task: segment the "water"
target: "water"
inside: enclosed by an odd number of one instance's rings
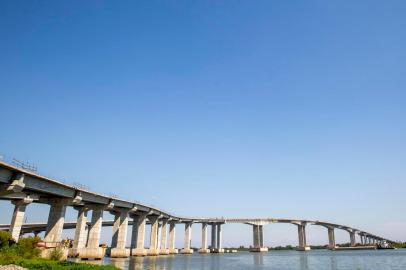
[[[113,259],[107,258],[100,263],[113,265],[121,269],[130,270],[257,270],[261,269],[288,270],[310,270],[314,269],[321,270],[389,270],[406,269],[406,249],[392,250],[336,251],[318,250],[306,252],[288,251],[273,251],[265,253],[255,253],[243,252],[231,254],[212,254],[202,255],[198,254],[151,257],[139,257],[127,259]]]

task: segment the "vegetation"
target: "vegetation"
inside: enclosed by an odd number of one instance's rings
[[[391,244],[392,247],[397,248],[406,248],[406,242],[398,242]]]
[[[66,261],[59,261],[62,257],[62,250],[57,248],[52,251],[50,255],[51,259],[45,259],[39,258],[40,254],[40,250],[37,248],[37,244],[41,239],[37,237],[33,237],[21,238],[18,243],[14,241],[9,233],[4,231],[0,231],[0,265],[7,265],[12,264],[21,266],[25,268],[39,270],[117,270],[117,268],[110,266],[103,266],[84,264],[77,263]]]

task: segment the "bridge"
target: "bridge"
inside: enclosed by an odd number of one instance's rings
[[[266,218],[220,218],[186,217],[174,215],[161,209],[143,204],[93,192],[81,187],[72,185],[46,177],[34,172],[0,161],[0,200],[10,201],[14,205],[14,209],[10,224],[0,224],[0,230],[8,230],[16,241],[25,233],[34,233],[45,232],[44,242],[47,248],[54,248],[60,244],[63,229],[75,229],[73,245],[69,250],[70,256],[91,259],[99,259],[105,256],[105,250],[99,246],[102,226],[111,226],[113,230],[110,257],[119,257],[173,254],[179,253],[175,246],[175,233],[176,225],[184,224],[184,243],[180,253],[189,254],[193,253],[191,246],[191,232],[193,224],[201,224],[201,242],[200,253],[220,253],[224,252],[222,245],[222,225],[229,223],[240,223],[252,226],[253,230],[253,242],[251,250],[255,252],[267,251],[263,239],[263,226],[275,223],[287,223],[297,226],[298,232],[298,250],[303,251],[311,250],[306,241],[306,225],[313,225],[325,227],[329,236],[328,248],[334,251],[337,247],[334,233],[336,229],[344,230],[349,233],[350,246],[356,246],[358,234],[361,244],[370,244],[393,243],[388,239],[353,227],[317,220]],[[33,203],[46,204],[50,205],[50,209],[47,222],[23,224],[26,208]],[[73,222],[65,222],[66,207],[72,207],[77,210],[77,220]],[[131,248],[126,248],[127,230],[132,224]],[[149,248],[145,247],[145,229],[147,225],[151,227],[149,238]],[[109,221],[103,220],[103,214],[106,211],[114,215],[114,220]],[[211,226],[211,242],[208,246],[208,226]],[[89,212],[93,213],[89,222],[87,217]]]

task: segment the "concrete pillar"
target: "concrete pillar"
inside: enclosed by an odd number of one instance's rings
[[[334,229],[335,228],[331,227],[326,228],[328,229],[328,236],[329,242],[328,249],[333,250],[337,249],[336,248],[335,237]]]
[[[161,255],[165,255],[169,254],[169,250],[167,247],[167,225],[168,221],[167,219],[163,219],[162,221],[161,234],[160,252]]]
[[[51,205],[47,223],[47,225],[44,239],[44,243],[45,241],[47,247],[55,247],[59,245],[61,241],[63,227],[64,223],[64,219],[66,211],[66,205],[65,205],[61,202],[52,202]]]
[[[217,247],[215,251],[217,253],[224,253],[224,249],[222,247],[222,231],[221,224],[217,224],[217,245],[216,245]]]
[[[88,237],[87,246],[79,251],[79,257],[85,259],[103,259],[105,252],[103,248],[99,247],[100,243],[100,238],[102,225],[104,206],[97,207],[92,207],[92,217],[90,227],[88,233]]]
[[[201,249],[200,248],[199,253],[210,253],[210,250],[208,249],[207,242],[207,223],[202,223],[202,232]]]
[[[150,246],[148,250],[147,254],[153,256],[159,255],[158,242],[158,231],[159,223],[158,216],[150,216],[148,217],[151,223],[150,242]]]
[[[264,247],[263,232],[263,227],[261,224],[259,227],[260,241],[260,247],[262,248]]]
[[[263,234],[263,225],[253,225],[253,247],[249,250],[252,252],[263,252],[268,251],[268,248],[264,247]]]
[[[111,257],[120,258],[124,258],[129,256],[130,254],[130,250],[126,249],[126,245],[128,225],[128,210],[119,210],[121,211],[115,213],[115,219],[113,227],[113,236],[112,243],[111,247],[112,247],[110,255]]]
[[[175,240],[176,232],[175,234],[176,223],[174,222],[170,222],[169,225],[169,253],[172,254],[176,254],[178,253],[178,249],[175,248]]]
[[[13,239],[17,242],[18,242],[21,232],[21,228],[23,223],[26,207],[28,204],[32,202],[32,199],[23,199],[21,200],[14,200],[11,202],[15,205],[13,214],[10,226],[9,231]]]
[[[214,252],[217,247],[217,226],[216,224],[212,224],[211,227],[211,247],[210,245],[211,251],[213,251]]]
[[[308,245],[307,247],[306,238],[305,226],[307,225],[301,224],[300,224],[296,226],[298,226],[298,231],[299,245],[297,249],[299,251],[305,251],[310,250],[310,247]]]
[[[146,218],[146,214],[141,214],[137,215],[133,215],[134,224],[133,225],[131,244],[131,255],[134,256],[143,256],[147,255],[147,252],[145,248],[145,232]]]
[[[352,247],[356,246],[355,232],[349,231],[350,239],[350,246]]]
[[[192,254],[193,252],[193,250],[191,248],[191,228],[192,224],[191,222],[187,222],[186,224],[185,222],[185,230],[184,243],[184,247],[181,251],[182,254]]]
[[[86,245],[88,233],[86,229],[87,225],[87,216],[88,210],[86,207],[82,206],[80,207],[75,207],[75,208],[78,212],[74,238],[72,248],[69,249],[69,253],[68,253],[70,257],[75,257],[79,256],[79,253],[81,249],[86,247]]]

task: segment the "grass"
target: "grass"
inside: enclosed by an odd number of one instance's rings
[[[32,270],[117,270],[117,268],[112,266],[104,266],[85,264],[78,263],[67,261],[60,261],[61,255],[60,250],[56,249],[51,254],[51,259],[45,259],[39,258],[40,251],[36,246],[40,239],[36,237],[29,237],[20,239],[18,243],[15,243],[8,232],[0,231],[0,265],[5,265],[14,264]]]
[[[34,259],[25,259],[19,258],[9,259],[3,260],[0,255],[0,265],[5,265],[12,264],[20,266],[32,270],[117,270],[117,268],[110,266],[103,266],[86,264],[78,263],[67,261],[56,261],[38,258]]]

